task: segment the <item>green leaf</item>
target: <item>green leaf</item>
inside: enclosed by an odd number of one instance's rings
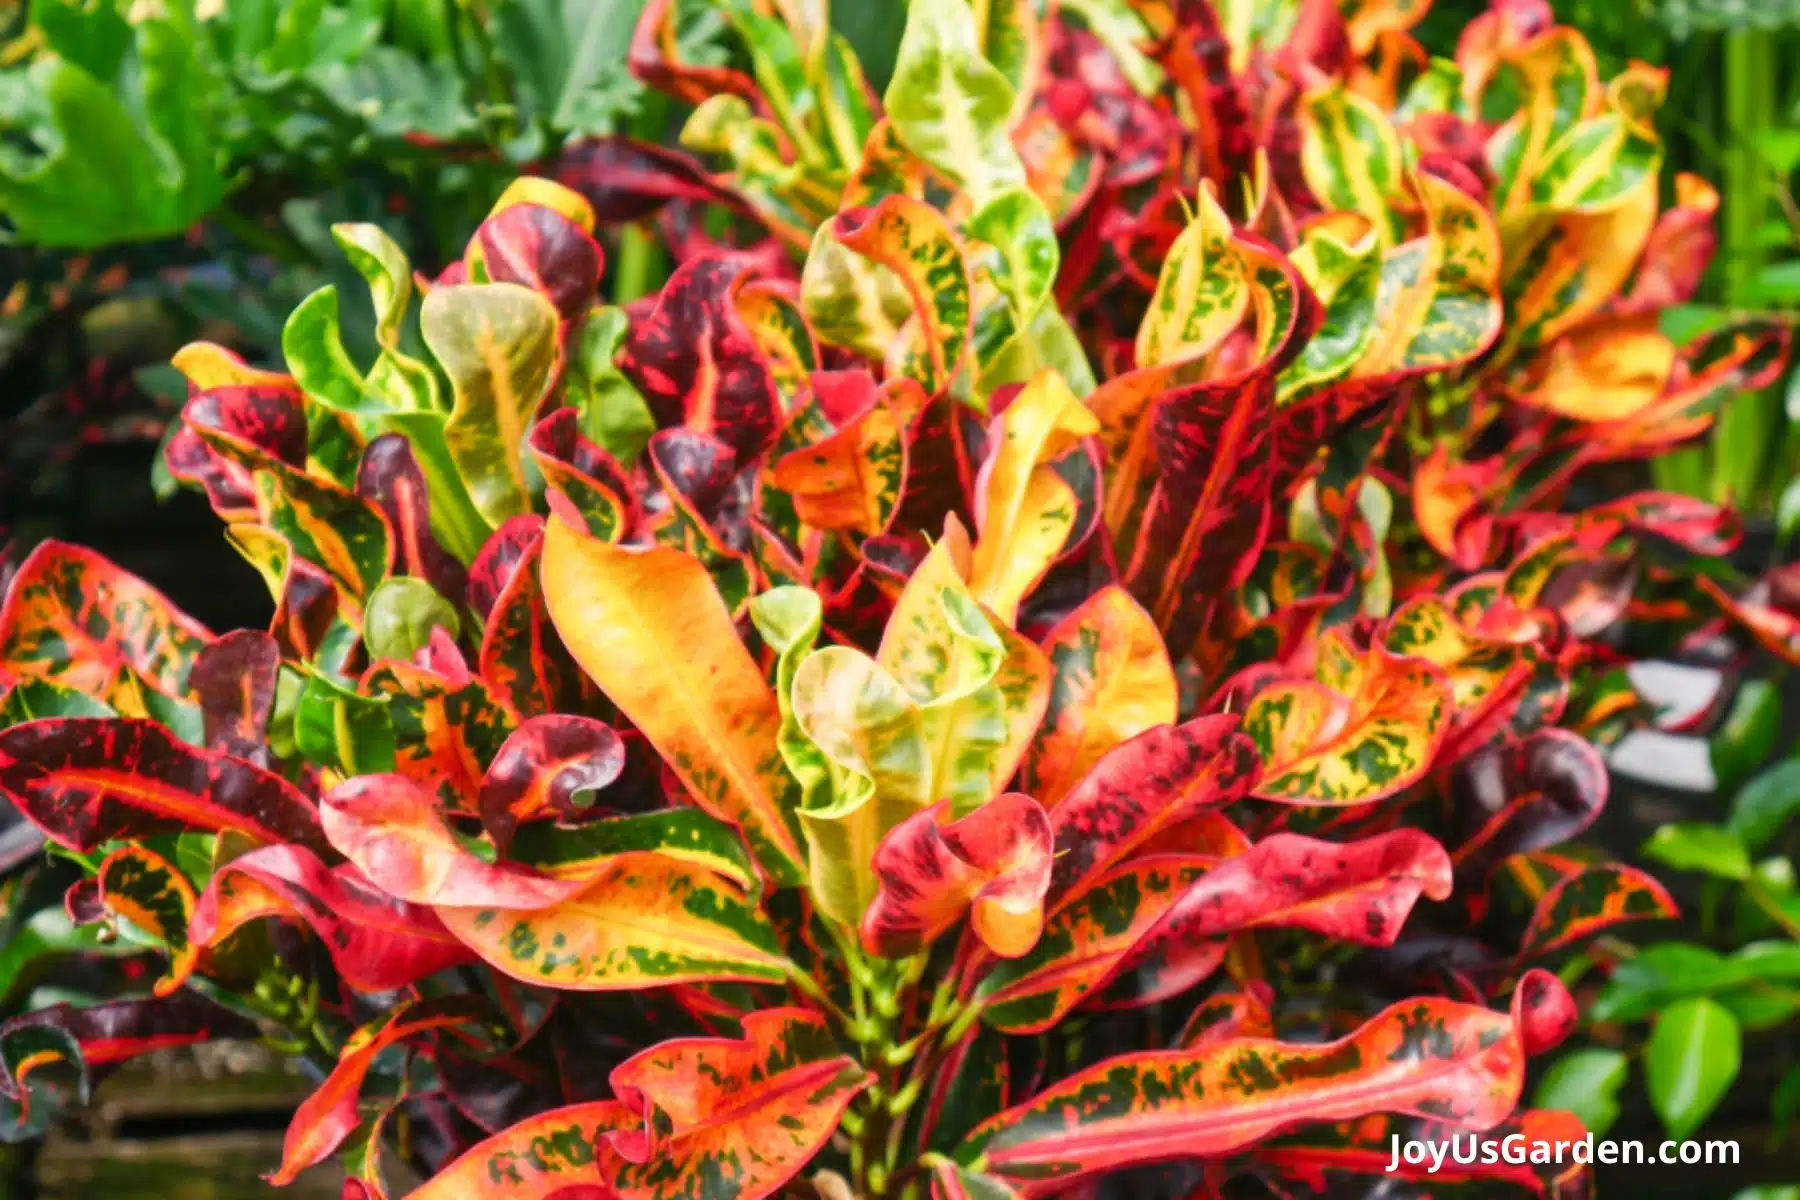
[[[1800,528],[1800,478],[1795,478],[1784,487],[1777,502],[1775,516],[1778,538],[1783,543],[1789,541]],[[1800,370],[1790,375],[1790,386],[1787,407],[1791,420],[1796,420],[1794,414],[1800,410],[1800,386],[1794,386],[1794,381],[1800,381]]]
[[[1778,687],[1768,680],[1749,680],[1744,683],[1734,698],[1728,716],[1709,744],[1709,754],[1719,793],[1734,792],[1772,752],[1780,735],[1781,703]]]
[[[1624,1023],[1644,1019],[1674,1000],[1701,995],[1743,984],[1747,977],[1744,968],[1705,946],[1682,942],[1662,942],[1647,947],[1632,958],[1620,963],[1604,989],[1593,1001],[1587,1016],[1596,1023]]]
[[[628,321],[623,309],[608,306],[594,309],[585,321],[571,350],[571,359],[565,379],[565,395],[581,415],[582,433],[628,468],[641,453],[656,428],[655,420],[642,396],[614,362],[628,330]]]
[[[490,34],[512,72],[517,95],[534,117],[557,131],[576,131],[586,134],[614,133],[616,124],[636,109],[643,91],[623,67],[640,4],[637,0],[507,0],[492,10]]]
[[[1603,1136],[1619,1117],[1618,1094],[1628,1075],[1629,1057],[1620,1051],[1591,1046],[1564,1054],[1551,1065],[1537,1088],[1532,1100],[1532,1107],[1573,1112],[1597,1137]]]
[[[1790,260],[1764,266],[1744,284],[1737,297],[1738,302],[1745,307],[1775,307],[1788,308],[1800,306],[1800,260]]]
[[[1646,1087],[1654,1108],[1671,1138],[1686,1138],[1705,1121],[1724,1096],[1739,1072],[1742,1030],[1732,1014],[1711,999],[1698,997],[1677,1002],[1658,1016],[1645,1050]]]
[[[1777,1139],[1784,1139],[1788,1128],[1800,1114],[1800,1066],[1796,1066],[1786,1074],[1774,1090],[1770,1102],[1772,1131]]]
[[[1750,861],[1745,846],[1734,833],[1724,827],[1702,823],[1680,823],[1665,825],[1657,829],[1641,848],[1642,854],[1676,869],[1703,872],[1717,877],[1742,881],[1750,875]]]
[[[117,715],[110,706],[79,691],[43,680],[23,679],[0,696],[0,729],[31,720],[50,717],[108,717]]]
[[[433,628],[442,627],[454,638],[460,633],[460,621],[455,607],[422,579],[408,576],[386,578],[372,592],[365,606],[364,640],[372,657],[410,660],[417,651],[428,644]]]
[[[496,525],[530,508],[522,447],[532,418],[550,380],[557,353],[558,314],[547,298],[533,290],[510,282],[437,287],[428,293],[421,310],[421,335],[451,380],[456,403],[443,432],[446,445],[481,515]]]
[[[295,740],[300,753],[310,762],[336,769],[347,775],[392,773],[396,763],[396,734],[388,711],[389,697],[363,696],[334,680],[316,672],[308,677],[295,710]]]
[[[1800,811],[1800,758],[1781,762],[1759,773],[1741,788],[1732,801],[1726,825],[1748,851],[1755,852],[1768,845]]]
[[[1009,120],[1016,96],[1004,75],[982,55],[974,15],[966,0],[911,0],[894,73],[883,99],[888,117],[909,150],[965,190],[978,205],[1006,186],[1027,183],[1022,163],[1010,139]]]
[[[1734,1193],[1730,1200],[1800,1200],[1800,1185],[1787,1185],[1767,1184],[1748,1187]]]

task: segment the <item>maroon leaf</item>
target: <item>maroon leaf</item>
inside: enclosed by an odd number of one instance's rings
[[[271,635],[257,630],[236,630],[217,639],[199,651],[189,672],[188,687],[201,709],[206,747],[267,767],[272,762],[267,735],[281,659],[280,647]]]
[[[483,222],[475,236],[489,280],[520,284],[540,292],[551,301],[566,323],[585,316],[596,300],[604,260],[599,246],[590,235],[558,212],[541,204],[521,203],[509,206]]]
[[[453,600],[463,595],[467,586],[467,570],[441,546],[431,529],[428,489],[406,435],[391,432],[375,439],[365,448],[358,471],[356,491],[384,513],[393,535],[397,571],[426,581],[442,596]]]
[[[226,386],[199,392],[190,399],[180,416],[182,427],[173,434],[164,450],[165,463],[176,478],[203,486],[216,513],[227,521],[253,519],[258,510],[251,472],[241,459],[221,454],[202,438],[199,431],[242,444],[292,466],[303,466],[307,457],[308,429],[299,386],[269,385]]]
[[[587,197],[600,225],[624,224],[650,215],[672,200],[720,204],[748,216],[751,210],[735,192],[714,180],[694,157],[679,150],[616,136],[584,139],[565,148],[556,160],[551,174],[558,182]]]
[[[597,720],[573,715],[548,715],[531,718],[510,736],[487,769],[478,800],[483,824],[503,854],[518,823],[538,817],[577,817],[585,806],[578,796],[607,786],[619,776],[626,764],[623,743],[612,729]]]
[[[561,492],[579,513],[584,527],[591,535],[610,541],[627,540],[634,535],[641,522],[637,488],[612,456],[581,433],[580,414],[574,408],[562,408],[537,423],[528,438],[528,448],[550,487]]]
[[[155,721],[123,718],[54,718],[32,721],[0,731],[0,792],[57,844],[85,853],[112,839],[137,839],[189,829],[211,830],[238,829],[265,841],[292,842],[321,851],[328,849],[312,803],[281,776],[230,755],[188,747]]]
[[[471,568],[468,586],[468,603],[484,623],[490,620],[502,594],[521,565],[535,554],[542,540],[543,518],[534,514],[522,514],[508,520],[491,535],[478,554]]]
[[[1452,786],[1459,835],[1453,855],[1458,877],[1478,892],[1496,866],[1511,855],[1555,846],[1575,836],[1592,824],[1604,807],[1608,792],[1608,777],[1603,759],[1595,748],[1572,731],[1543,728],[1514,743],[1486,749],[1459,763]]]

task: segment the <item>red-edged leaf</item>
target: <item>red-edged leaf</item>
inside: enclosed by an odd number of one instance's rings
[[[385,515],[395,546],[395,571],[425,580],[441,595],[454,601],[462,597],[467,587],[467,569],[441,546],[431,529],[428,485],[404,434],[392,433],[375,438],[365,449],[358,470],[356,491]]]
[[[543,519],[535,514],[522,514],[507,521],[493,533],[482,547],[471,567],[467,595],[469,605],[484,623],[491,619],[501,594],[523,562],[535,551],[541,537]]]
[[[1176,1038],[1176,1044],[1183,1049],[1191,1050],[1213,1043],[1237,1038],[1272,1037],[1275,1032],[1268,1004],[1274,993],[1265,985],[1261,985],[1262,996],[1251,990],[1226,990],[1216,993],[1195,1007]]]
[[[0,792],[56,843],[85,853],[112,839],[136,839],[189,829],[216,831],[236,829],[268,842],[292,842],[322,851],[327,848],[313,804],[285,778],[243,760],[185,745],[154,721],[128,718],[53,718],[28,722],[0,731]]]
[[[189,939],[189,927],[196,901],[195,889],[182,872],[157,853],[142,846],[125,846],[113,851],[102,862],[96,875],[98,901],[109,911],[128,920],[139,929],[162,940],[171,956],[168,973],[153,986],[156,996],[166,996],[182,986],[197,964],[200,948]]]
[[[634,29],[627,60],[632,75],[661,91],[695,106],[714,94],[732,94],[744,97],[754,107],[762,107],[761,95],[753,81],[741,72],[725,66],[703,66],[682,61],[679,57],[679,33],[676,7],[672,0],[648,0]]]
[[[863,917],[860,937],[868,953],[893,958],[909,957],[936,939],[968,911],[974,930],[991,952],[1007,958],[1027,952],[1041,930],[1044,897],[1050,882],[1052,834],[1049,818],[1035,800],[1015,792],[995,797],[961,819],[946,823],[947,800],[919,812],[888,831],[872,864],[881,889]]]
[[[201,710],[206,747],[265,766],[270,764],[267,730],[273,707],[282,652],[272,635],[254,630],[236,630],[205,646],[196,656],[186,681]]]
[[[643,219],[673,199],[720,204],[749,216],[750,210],[736,193],[714,180],[697,160],[680,150],[619,136],[589,138],[567,146],[556,159],[553,173],[557,181],[588,198],[600,226],[610,226]]]
[[[1628,290],[1609,307],[1617,315],[1661,311],[1692,300],[1718,245],[1714,222],[1720,199],[1717,191],[1700,176],[1684,172],[1675,177],[1676,204],[1661,213],[1640,258],[1635,276]]]
[[[510,736],[489,765],[482,782],[478,805],[484,826],[503,854],[519,822],[536,818],[577,816],[583,806],[580,795],[608,786],[622,772],[625,762],[624,746],[613,729],[591,718],[568,715],[550,715],[531,718]]]
[[[584,880],[555,880],[525,866],[487,863],[462,846],[437,811],[431,796],[416,784],[400,775],[367,775],[347,780],[325,795],[321,804],[321,821],[333,847],[390,896],[412,904],[492,907],[507,910],[543,909],[556,904],[583,890]]]
[[[661,428],[683,425],[719,437],[744,463],[758,457],[779,432],[783,414],[781,398],[768,363],[737,311],[735,292],[751,275],[746,260],[721,256],[706,256],[683,263],[664,287],[650,316],[633,323],[618,362],[648,403]]]
[[[519,555],[495,598],[482,641],[479,662],[480,675],[510,707],[525,716],[579,708],[584,683],[550,621],[540,578],[539,563],[543,542],[544,520],[533,516],[531,530],[518,546]],[[483,570],[486,549],[477,561],[477,570]],[[484,583],[494,577],[491,570],[483,571]],[[502,545],[509,552],[514,543],[510,540]],[[505,528],[494,537],[510,532]]]
[[[622,1200],[660,1200],[670,1180],[708,1180],[708,1191],[737,1200],[757,1200],[772,1193],[801,1169],[833,1133],[850,1101],[872,1081],[851,1057],[841,1052],[825,1020],[805,1009],[786,1008],[748,1013],[743,1020],[743,1040],[689,1038],[666,1041],[623,1062],[610,1074],[614,1095],[641,1119],[636,1127],[608,1134],[607,1181]]]
[[[562,493],[581,515],[588,532],[605,540],[618,542],[632,535],[640,522],[637,490],[612,456],[581,434],[579,411],[564,407],[538,423],[528,438],[527,447],[550,487]]]
[[[1620,864],[1588,866],[1556,883],[1538,902],[1522,940],[1519,954],[1521,958],[1542,956],[1626,921],[1672,919],[1679,915],[1675,901],[1656,879],[1642,870]]]
[[[455,939],[429,909],[396,900],[371,884],[355,867],[348,864],[328,869],[316,855],[298,846],[277,845],[252,851],[218,868],[198,902],[190,929],[191,940],[203,949],[215,946],[252,920],[273,917],[297,921],[311,928],[320,938],[344,982],[360,992],[385,992],[408,986],[439,970],[473,961],[475,957]]]
[[[1511,1115],[1523,1088],[1526,1057],[1556,1045],[1574,1026],[1574,1005],[1565,988],[1548,972],[1530,972],[1519,984],[1510,1014],[1441,999],[1412,999],[1393,1005],[1339,1041],[1308,1046],[1263,1039],[1232,1039],[1189,1051],[1144,1052],[1106,1060],[1058,1083],[1027,1103],[997,1114],[972,1134],[955,1155],[959,1162],[1009,1183],[1027,1195],[1045,1195],[1085,1178],[1137,1164],[1227,1154],[1300,1121],[1343,1121],[1385,1111],[1430,1116],[1462,1129],[1489,1129]]]
[[[489,1020],[487,1004],[469,996],[451,996],[410,1003],[353,1033],[335,1066],[322,1083],[296,1110],[285,1136],[281,1165],[265,1178],[276,1187],[292,1183],[302,1170],[317,1164],[334,1152],[362,1121],[357,1107],[362,1085],[378,1056],[390,1047],[425,1034]]]
[[[193,658],[212,637],[208,630],[174,606],[162,593],[90,549],[47,540],[36,547],[18,569],[0,607],[0,677],[41,679],[102,698],[122,669],[129,669],[145,682],[169,695],[181,695]]]
[[[258,502],[249,467],[238,457],[217,452],[199,432],[202,428],[241,441],[293,467],[305,466],[308,446],[308,430],[301,391],[294,380],[282,376],[280,383],[222,386],[198,391],[183,410],[180,426],[164,448],[164,461],[175,478],[202,486],[215,512],[227,522],[256,519]]]

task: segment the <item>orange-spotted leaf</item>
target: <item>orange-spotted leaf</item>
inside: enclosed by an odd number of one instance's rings
[[[1041,928],[1044,896],[1049,885],[1053,836],[1048,818],[1037,802],[1022,794],[1004,793],[959,820],[945,823],[947,804],[942,802],[909,818],[887,833],[873,862],[882,889],[863,917],[860,937],[867,952],[887,957],[907,957],[921,950],[968,912],[975,932],[992,953],[1013,958],[1029,950]]]
[[[453,675],[399,660],[381,660],[364,673],[359,690],[366,695],[384,698],[395,741],[395,771],[430,791],[444,813],[475,815],[485,768],[519,725],[519,716],[487,680],[469,675],[466,666]]]
[[[740,1200],[757,1200],[776,1191],[806,1165],[837,1128],[844,1110],[872,1080],[839,1046],[824,1019],[804,1009],[784,1008],[748,1013],[743,1019],[743,1039],[675,1038],[638,1053],[615,1068],[609,1078],[614,1095],[640,1119],[631,1129],[608,1134],[607,1183],[622,1200],[663,1200],[681,1195],[694,1180],[708,1180],[714,1192]]]
[[[329,868],[314,854],[298,846],[276,845],[253,850],[217,868],[197,904],[190,928],[191,942],[204,949],[213,948],[251,921],[267,918],[290,920],[311,928],[329,954],[343,982],[358,991],[379,993],[407,987],[442,969],[472,962],[473,956],[445,928],[431,910],[396,899],[374,886],[351,864]]]
[[[774,693],[745,648],[703,565],[691,555],[671,549],[624,549],[590,538],[554,519],[546,526],[541,574],[548,611],[571,654],[604,693],[648,739],[708,813],[742,826],[764,871],[777,883],[794,886],[804,879],[805,854],[788,794],[791,784],[776,743],[782,715]]]
[[[719,981],[782,982],[792,969],[769,922],[734,885],[703,867],[657,854],[639,853],[607,857],[579,893],[551,907],[529,912],[511,912],[491,907],[438,907],[438,914],[454,935],[498,971],[526,983],[575,991],[633,990],[685,982]]]
[[[195,657],[186,684],[201,710],[205,746],[265,766],[269,765],[268,726],[273,712],[281,652],[275,638],[259,630],[235,630],[206,645]]]
[[[212,637],[205,628],[174,606],[161,592],[91,550],[51,540],[39,544],[17,569],[0,608],[0,677],[40,679],[101,697],[122,668],[129,668],[148,684],[173,697],[182,694],[193,659]]]
[[[625,765],[624,745],[613,730],[595,719],[573,715],[545,715],[528,720],[508,738],[489,765],[481,783],[478,807],[485,827],[503,854],[519,822],[542,818],[572,818],[593,802],[589,793],[605,787],[618,777]]]
[[[1025,767],[1032,795],[1053,809],[1103,755],[1153,726],[1172,723],[1177,716],[1178,692],[1174,671],[1160,633],[1150,618],[1125,589],[1112,584],[1092,596],[1055,626],[1041,643],[1052,669],[1049,701]]]
[[[244,760],[186,745],[155,721],[129,718],[70,717],[35,720],[0,731],[0,793],[56,843],[86,854],[110,840],[138,839],[185,830],[217,831],[234,828],[269,842],[290,842],[324,851],[327,847],[312,802],[283,777]]]
[[[131,922],[137,928],[163,942],[171,958],[168,973],[153,986],[156,996],[166,996],[181,987],[196,966],[200,948],[189,939],[189,926],[197,899],[193,885],[177,868],[160,855],[144,846],[126,846],[113,851],[102,862],[96,875],[100,900],[108,911]]]
[[[1296,1044],[1258,1038],[1231,1039],[1190,1050],[1140,1052],[1105,1060],[1052,1086],[1026,1103],[992,1116],[956,1150],[956,1160],[1034,1195],[1044,1195],[1081,1179],[1141,1163],[1228,1154],[1300,1121],[1344,1121],[1383,1111],[1429,1116],[1462,1129],[1489,1129],[1511,1115],[1522,1091],[1527,1056],[1551,1048],[1574,1027],[1574,1007],[1566,989],[1546,972],[1531,972],[1520,982],[1509,1014],[1444,999],[1413,999],[1394,1004],[1336,1043]]]
[[[513,1125],[475,1145],[439,1171],[421,1187],[408,1194],[407,1200],[465,1200],[473,1196],[505,1194],[511,1200],[585,1200],[579,1189],[590,1186],[598,1189],[598,1195],[612,1196],[606,1185],[607,1136],[640,1123],[641,1117],[619,1101],[610,1099],[572,1105],[544,1112]]]
[[[836,431],[809,445],[794,449],[773,463],[773,485],[790,496],[797,516],[806,524],[822,530],[846,530],[872,536],[883,532],[899,507],[907,466],[905,427],[909,414],[889,397],[876,394],[873,383],[860,373],[819,373],[812,382],[816,390],[838,387],[838,379],[867,384],[870,401],[850,419],[839,423]]]

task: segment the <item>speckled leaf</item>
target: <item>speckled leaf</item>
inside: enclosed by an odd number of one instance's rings
[[[202,486],[215,512],[226,522],[256,519],[257,500],[250,467],[243,456],[219,452],[200,430],[241,442],[293,466],[304,466],[308,453],[308,424],[300,389],[289,377],[280,376],[262,385],[217,386],[198,390],[183,408],[179,428],[172,433],[164,449],[164,463],[177,479]],[[205,371],[196,368],[201,378],[207,378]]]
[[[837,243],[889,270],[900,280],[910,298],[915,322],[888,351],[889,369],[919,381],[929,394],[943,390],[958,371],[968,344],[972,314],[970,281],[962,253],[946,219],[927,203],[896,194],[885,198],[873,209],[838,214],[831,226]]]
[[[17,569],[0,608],[0,675],[23,679],[38,679],[101,697],[121,669],[127,667],[151,685],[170,695],[181,695],[193,660],[212,635],[154,588],[89,549],[51,540],[40,543]]]
[[[190,929],[191,942],[203,948],[214,948],[251,921],[270,917],[298,922],[314,931],[345,983],[358,991],[382,993],[409,986],[442,969],[473,961],[470,952],[451,936],[431,910],[394,899],[374,886],[352,865],[327,868],[316,855],[297,845],[275,845],[253,850],[218,867],[198,902]]]
[[[745,1015],[742,1039],[675,1038],[638,1053],[614,1069],[609,1079],[614,1093],[641,1120],[633,1128],[608,1135],[607,1182],[622,1200],[672,1200],[687,1194],[696,1180],[709,1180],[711,1191],[734,1200],[759,1200],[777,1190],[804,1167],[835,1130],[850,1101],[870,1083],[870,1077],[840,1048],[823,1018],[800,1008],[778,1008]]]
[[[389,433],[376,438],[365,447],[357,475],[356,492],[377,507],[385,517],[393,542],[395,571],[421,579],[446,598],[461,598],[467,587],[467,569],[439,543],[431,524],[431,501],[426,481],[409,442],[403,434]]]
[[[579,413],[573,408],[560,409],[534,427],[528,441],[529,452],[549,487],[562,492],[580,513],[590,533],[607,541],[619,541],[630,532],[633,523],[626,506],[636,502],[628,477],[612,457],[581,434]]]
[[[557,877],[593,877],[602,859],[630,853],[652,853],[706,868],[753,893],[761,882],[740,830],[695,808],[682,807],[590,820],[572,826],[539,822],[520,826],[508,851],[509,858]]]
[[[1126,986],[1105,997],[1108,1004],[1142,1004],[1172,996],[1200,982],[1222,962],[1229,934],[1269,926],[1307,929],[1337,940],[1383,945],[1393,942],[1418,896],[1448,897],[1452,865],[1442,846],[1416,830],[1402,830],[1342,846],[1292,834],[1275,834],[1236,857],[1218,861],[1205,856],[1164,854],[1129,861],[1100,875],[1090,886],[1057,902],[1038,944],[1027,956],[999,966],[983,980],[984,1019],[1008,1032],[1034,1032],[1050,1027],[1080,1003],[1101,998],[1114,979]]]
[[[192,884],[175,866],[146,846],[125,846],[111,852],[101,863],[96,876],[101,903],[112,913],[165,944],[170,960],[168,972],[154,984],[154,995],[165,996],[180,988],[195,968],[200,948],[190,941],[188,931],[197,898]]]
[[[393,769],[432,792],[444,812],[473,816],[485,768],[517,726],[520,718],[483,678],[449,676],[409,663],[389,660],[375,663],[363,676],[359,689],[368,695],[386,697],[388,715],[395,733],[396,755]]]
[[[190,668],[187,684],[202,712],[204,741],[208,748],[249,760],[261,766],[269,766],[268,726],[273,711],[281,651],[274,637],[257,629],[231,631],[201,649]]]
[[[878,394],[870,384],[871,403],[824,438],[790,451],[775,462],[770,479],[774,486],[790,496],[795,514],[803,523],[822,530],[846,530],[872,536],[884,531],[899,506],[907,467],[905,425],[908,415],[888,398]],[[815,380],[815,388],[832,386]]]
[[[1053,809],[1101,757],[1118,745],[1155,726],[1172,723],[1176,719],[1178,694],[1174,671],[1158,629],[1125,589],[1112,585],[1094,594],[1049,632],[1042,644],[1052,668],[1050,697],[1043,722],[1034,740],[1025,767],[1030,793]]]
[[[790,783],[775,742],[782,718],[776,697],[739,639],[726,609],[698,559],[673,549],[627,550],[588,538],[554,519],[545,530],[542,575],[548,611],[577,662],[656,748],[707,812],[743,826],[763,870],[780,884],[799,884],[806,860],[796,818],[787,799]]]
[[[584,1186],[605,1190],[606,1183],[602,1158],[610,1150],[606,1137],[642,1121],[625,1104],[609,1099],[555,1109],[530,1117],[473,1146],[408,1195],[407,1200],[463,1200],[467,1197],[502,1192],[513,1200],[555,1200],[567,1190],[578,1198]]]
[[[422,305],[420,327],[425,341],[450,380],[456,402],[443,431],[447,447],[479,512],[494,526],[529,510],[529,494],[523,456],[527,431],[550,380],[557,353],[557,312],[548,300],[530,289],[510,282],[434,287]]]
[[[1390,244],[1403,236],[1403,225],[1392,201],[1402,190],[1405,164],[1401,140],[1379,105],[1334,79],[1307,90],[1299,100],[1297,112],[1301,141],[1300,160],[1306,183],[1327,211],[1352,212],[1365,216],[1380,233],[1384,244]]]
[[[185,745],[154,721],[125,718],[70,717],[41,719],[0,731],[0,789],[16,808],[57,843],[86,854],[112,839],[137,839],[189,829],[238,829],[269,841],[288,841],[324,850],[325,844],[311,801],[282,777],[242,760]]]
[[[441,907],[436,911],[453,933],[496,970],[527,983],[577,991],[633,990],[683,982],[734,980],[781,982],[792,968],[783,954],[773,928],[733,885],[704,868],[659,855],[639,853],[608,858],[581,892],[554,906],[529,912],[511,912],[485,907]]]
[[[602,252],[590,233],[554,207],[528,201],[500,207],[480,225],[468,256],[489,281],[515,283],[536,291],[552,303],[565,325],[585,316],[595,301],[602,270]],[[576,204],[585,206],[585,202],[571,192],[560,207]],[[544,180],[538,185],[560,189],[560,185]]]
[[[1574,1025],[1574,1008],[1566,989],[1546,972],[1531,972],[1519,983],[1511,1015],[1443,999],[1411,999],[1393,1005],[1338,1042],[1307,1045],[1260,1039],[1235,1039],[1188,1051],[1143,1052],[1106,1060],[1061,1081],[1026,1103],[993,1116],[956,1150],[956,1160],[1019,1187],[1027,1195],[1041,1195],[1087,1177],[1139,1163],[1230,1153],[1298,1121],[1350,1120],[1376,1112],[1403,1112],[1434,1117],[1465,1129],[1486,1129],[1511,1115],[1523,1088],[1526,1057],[1554,1046]]]
[[[526,717],[580,706],[582,682],[551,620],[541,570],[544,522],[532,515],[533,528],[528,531],[522,525],[513,531],[517,536],[496,549],[495,559],[482,574],[485,583],[504,578],[483,634],[478,662],[480,675],[491,687],[499,701]],[[509,568],[501,559],[516,551],[518,558]]]
[[[908,957],[929,945],[967,913],[976,934],[993,954],[1013,958],[1030,950],[1041,930],[1044,897],[1050,881],[1053,834],[1045,811],[1027,795],[1007,793],[990,800],[961,819],[946,823],[947,805],[944,801],[903,821],[885,836],[872,864],[881,889],[862,919],[861,940],[866,953],[893,958]]]
[[[1359,654],[1328,634],[1334,660],[1342,669],[1330,681],[1300,680],[1279,682],[1255,695],[1245,712],[1244,729],[1256,743],[1264,759],[1264,773],[1254,792],[1262,798],[1312,805],[1349,805],[1366,803],[1394,793],[1427,772],[1455,714],[1449,683],[1439,669],[1420,660],[1401,658],[1377,647]]]
[[[958,0],[922,0],[908,7],[905,29],[883,106],[892,127],[911,150],[980,203],[1002,187],[1025,184],[1024,168],[1009,137],[1015,102],[1014,88],[1006,75],[983,56],[981,34],[970,9]]]

